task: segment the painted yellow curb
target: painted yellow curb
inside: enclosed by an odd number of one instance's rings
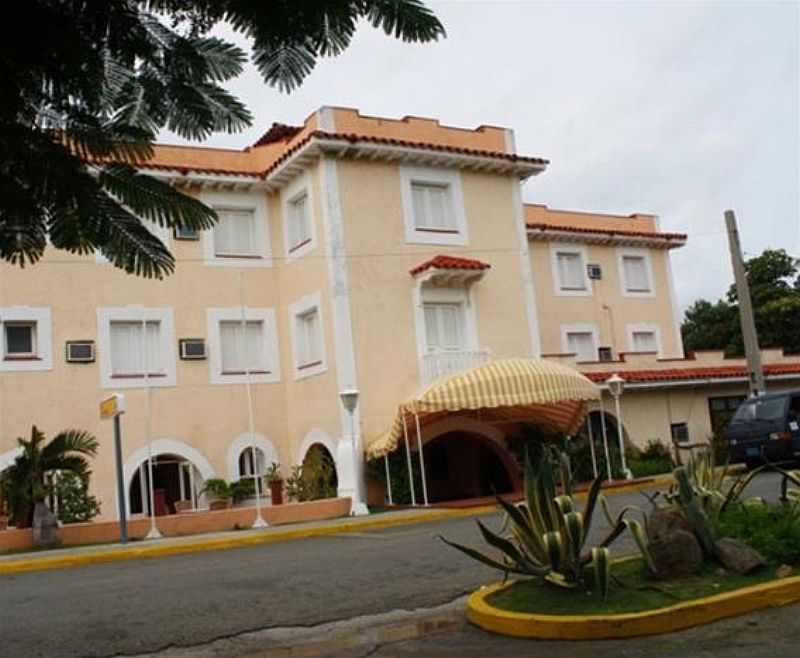
[[[96,563],[152,558],[197,552],[245,547],[276,542],[349,533],[451,518],[479,515],[496,509],[496,504],[475,508],[448,510],[433,510],[424,514],[395,518],[378,516],[373,519],[364,519],[338,523],[334,525],[268,531],[256,534],[238,535],[233,531],[229,537],[200,538],[196,540],[176,543],[146,544],[135,543],[122,548],[116,547],[66,555],[56,555],[41,557],[37,554],[14,560],[0,561],[0,575],[72,567]]]
[[[755,585],[650,611],[607,615],[548,615],[505,611],[489,604],[486,599],[512,583],[499,583],[482,588],[469,596],[467,616],[472,623],[486,630],[505,635],[543,639],[568,639],[572,640],[626,638],[670,632],[704,624],[764,608],[788,604],[800,600],[800,576]]]

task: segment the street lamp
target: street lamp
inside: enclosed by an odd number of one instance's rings
[[[361,460],[361,451],[359,435],[356,431],[355,418],[355,411],[358,405],[359,393],[356,389],[348,389],[340,392],[341,401],[350,418],[350,442],[352,453],[352,478],[353,478],[351,515],[364,515],[369,513],[362,494],[363,484],[363,472]]]
[[[618,438],[621,460],[622,470],[626,479],[632,479],[632,474],[627,468],[623,435],[623,427],[619,399],[624,390],[625,380],[615,372],[606,382],[610,393],[614,397],[617,422]]]

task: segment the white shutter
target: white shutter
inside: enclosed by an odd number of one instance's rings
[[[263,321],[246,321],[244,325],[246,331],[242,332],[242,323],[238,321],[221,321],[220,326],[221,356],[222,371],[230,373],[243,372],[247,370],[254,371],[263,371],[267,370],[263,341]]]
[[[657,352],[657,344],[655,332],[649,331],[632,331],[633,352]]]
[[[456,229],[454,213],[452,211],[450,201],[450,186],[416,183],[412,183],[411,188],[415,225],[418,229],[441,230],[452,230]]]
[[[586,288],[582,264],[582,258],[580,253],[570,252],[557,252],[557,262],[559,281],[560,287],[564,289],[577,290],[585,290]]]
[[[309,240],[311,235],[310,230],[310,223],[308,197],[305,193],[300,196],[289,203],[288,231],[289,233],[288,237],[289,249],[291,250],[303,244]]]
[[[623,256],[623,269],[625,280],[625,289],[632,292],[649,292],[650,288],[645,258],[642,256]]]
[[[424,315],[427,346],[428,350],[460,351],[464,349],[462,324],[463,320],[463,312],[460,304],[424,304]]]
[[[568,351],[575,354],[576,361],[584,362],[597,360],[594,344],[593,334],[590,332],[569,332],[567,335],[567,341]]]
[[[242,256],[257,255],[259,252],[256,241],[255,218],[253,211],[249,210],[223,210],[217,209],[219,220],[213,231],[214,251],[216,256]]]
[[[297,347],[298,351],[297,359],[300,366],[314,364],[320,361],[319,337],[320,338],[318,316],[316,309],[298,316],[297,336],[296,336],[298,343]]]

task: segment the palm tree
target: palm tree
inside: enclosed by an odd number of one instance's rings
[[[157,178],[141,173],[136,167],[152,155],[155,139],[163,128],[191,140],[204,140],[215,132],[237,132],[249,126],[253,116],[242,103],[222,85],[241,73],[247,56],[243,49],[209,33],[216,24],[224,23],[251,42],[252,59],[266,83],[287,92],[297,87],[322,57],[336,56],[348,47],[361,20],[393,37],[412,42],[432,42],[445,34],[441,23],[420,0],[339,0],[247,2],[236,0],[105,0],[101,2],[53,2],[49,0],[28,0],[15,6],[14,20],[0,21],[0,41],[4,46],[0,77],[0,259],[22,266],[39,261],[47,245],[83,255],[98,250],[115,266],[136,275],[160,278],[174,270],[173,256],[142,220],[169,228],[210,229],[217,217],[212,209]]]
[[[28,527],[32,524],[34,507],[37,502],[43,502],[52,491],[52,473],[59,471],[69,471],[76,474],[84,484],[88,484],[90,474],[89,463],[86,458],[96,456],[99,443],[92,434],[79,430],[64,430],[46,444],[46,435],[33,425],[29,441],[18,437],[18,444],[22,451],[13,464],[0,475],[0,485],[2,495],[8,502],[11,520],[18,527]]]

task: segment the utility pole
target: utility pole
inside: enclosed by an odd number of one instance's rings
[[[752,305],[734,212],[727,209],[724,214],[729,243],[729,248],[739,305],[739,315],[742,334],[749,375],[750,397],[756,397],[766,392],[760,352],[756,332]]]

